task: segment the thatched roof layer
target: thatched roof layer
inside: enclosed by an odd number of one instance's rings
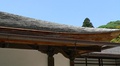
[[[107,29],[93,28],[78,27],[77,27],[65,25],[63,24],[59,24],[51,22],[41,20],[37,20],[32,18],[26,17],[21,16],[8,13],[4,12],[0,12],[0,26],[9,27],[22,28],[31,29],[42,30],[49,31],[60,32],[64,32],[79,33],[85,33],[83,34],[87,33],[85,34],[90,33],[100,33],[105,32],[118,31],[115,29]]]

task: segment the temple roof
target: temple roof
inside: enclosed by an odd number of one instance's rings
[[[6,13],[6,12],[0,12],[0,42],[1,43],[0,46],[1,46],[3,47],[6,46],[6,44],[9,44],[9,48],[11,48],[11,47],[16,47],[17,49],[18,47],[21,48],[21,46],[18,46],[18,45],[24,45],[24,47],[22,46],[22,48],[27,48],[29,45],[34,45],[34,46],[32,46],[32,49],[35,46],[36,47],[36,44],[37,46],[42,46],[43,44],[44,46],[58,46],[62,48],[62,47],[66,47],[74,50],[74,49],[76,47],[78,51],[79,54],[82,54],[83,53],[93,52],[94,51],[95,52],[95,51],[101,51],[101,49],[105,48],[104,45],[107,47],[108,44],[108,48],[109,46],[116,46],[116,45],[120,45],[119,43],[110,43],[109,41],[114,38],[117,37],[120,34],[120,30],[117,29],[106,29],[104,28],[104,29],[103,28],[85,28],[85,27],[75,27],[75,26],[69,26],[70,25],[58,24],[58,23],[54,23],[54,22],[48,22],[49,21],[37,20],[37,19],[29,18],[29,17],[23,17],[24,16],[14,15],[14,14]],[[12,44],[18,44],[17,47],[12,45]]]
[[[82,34],[96,33],[100,33],[109,32],[120,31],[117,29],[112,29],[98,28],[92,28],[78,27],[72,26],[61,24],[56,23],[52,22],[45,21],[43,20],[39,20],[27,17],[25,17],[21,16],[8,13],[4,12],[0,12],[0,26],[9,27],[21,28],[32,29],[40,30],[49,31],[58,32],[62,32],[77,33],[82,33],[80,34],[84,33]]]

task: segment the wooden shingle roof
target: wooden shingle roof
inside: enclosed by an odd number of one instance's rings
[[[33,29],[40,30],[49,31],[58,32],[62,32],[77,33],[85,34],[92,33],[99,33],[110,32],[117,31],[117,29],[107,29],[93,28],[78,27],[61,24],[59,24],[52,22],[51,22],[40,20],[35,19],[27,17],[25,17],[21,16],[8,13],[4,12],[0,12],[0,26],[9,27],[20,28]]]

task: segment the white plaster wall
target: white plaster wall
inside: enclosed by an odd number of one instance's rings
[[[36,50],[30,50],[16,49],[12,49],[0,48],[0,66],[47,66],[47,55],[40,52]]]
[[[55,54],[54,57],[55,62],[55,66],[70,66],[70,62],[69,59],[65,58],[61,53],[57,53],[59,54]]]

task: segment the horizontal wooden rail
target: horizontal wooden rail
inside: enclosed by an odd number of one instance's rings
[[[104,46],[102,45],[111,46],[120,46],[120,43],[116,43],[104,42],[88,41],[79,40],[66,38],[65,39],[63,38],[58,38],[50,37],[38,36],[24,35],[14,34],[0,33],[0,42],[16,43],[25,44],[36,44],[40,45],[38,44],[43,45],[49,45],[64,46],[75,46],[75,42],[76,44],[76,46],[82,46],[91,45],[95,45]]]

